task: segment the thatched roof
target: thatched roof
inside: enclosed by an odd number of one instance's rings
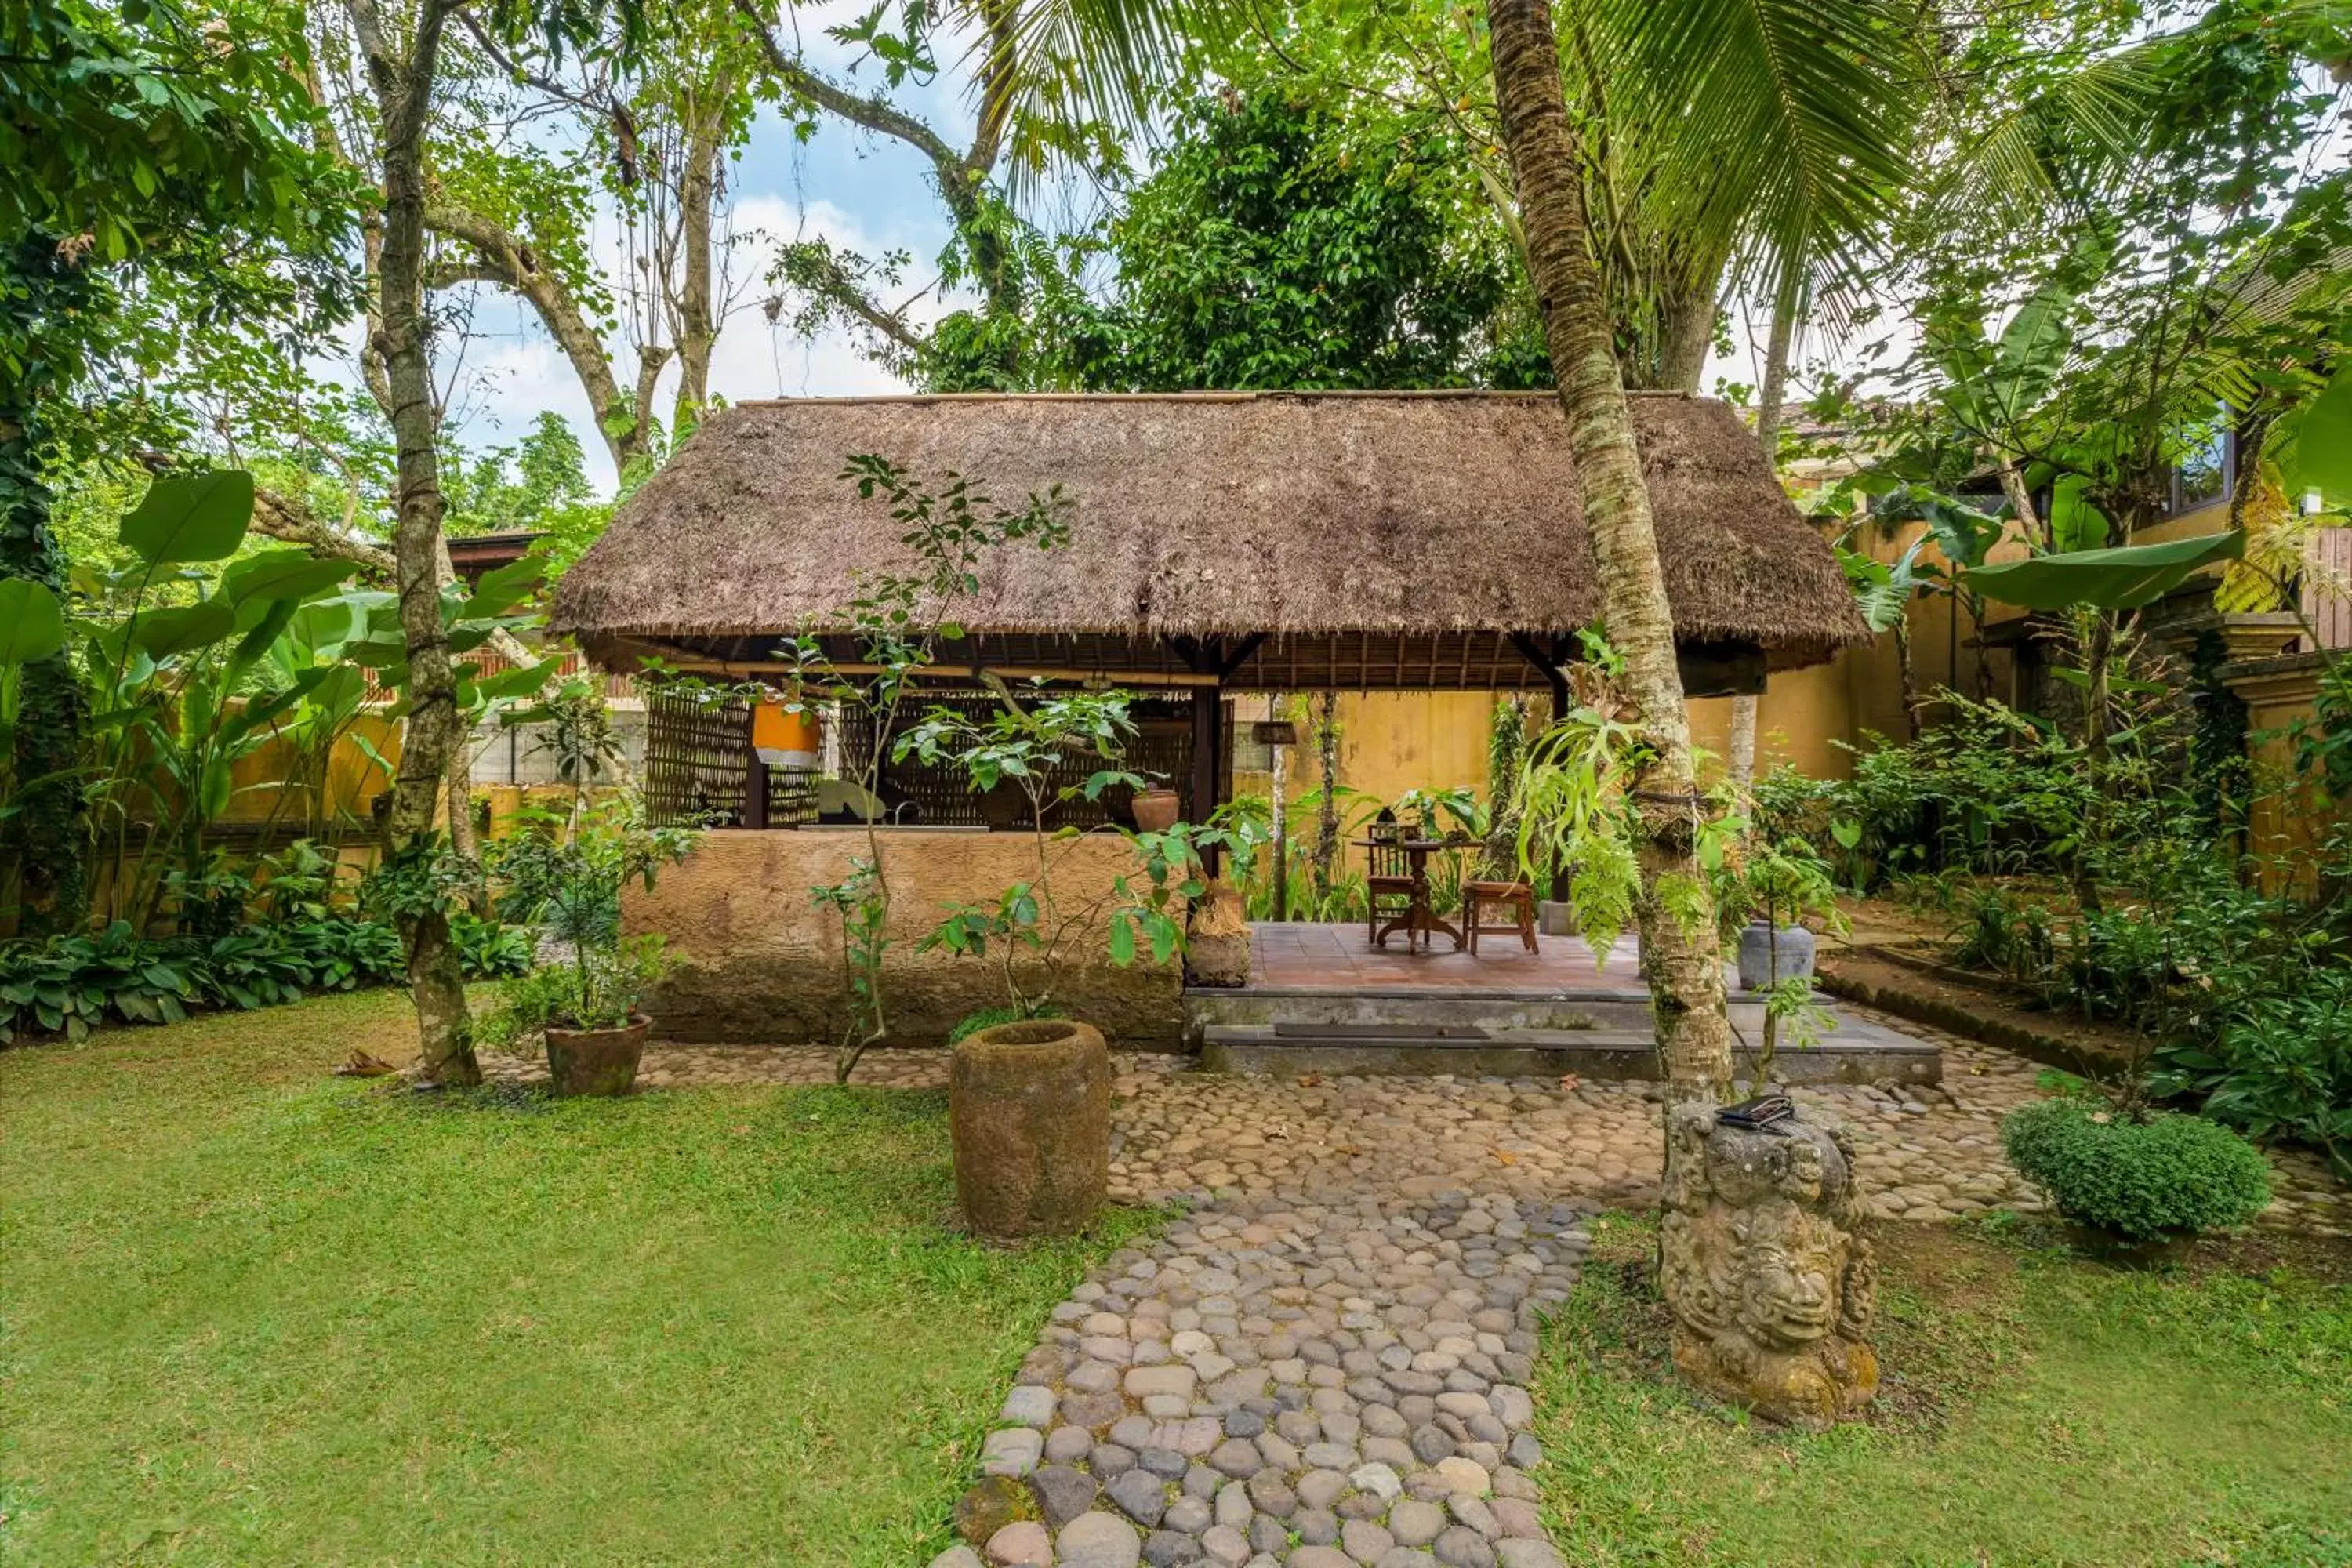
[[[1601,604],[1559,409],[1549,395],[1484,393],[1297,394],[1148,395],[957,395],[778,401],[740,405],[712,415],[685,447],[621,509],[606,534],[563,578],[552,624],[598,647],[625,637],[703,646],[823,625],[854,595],[856,572],[905,563],[887,510],[837,478],[850,454],[878,453],[929,484],[954,470],[1008,503],[1058,483],[1073,503],[1069,547],[1054,552],[1011,549],[988,563],[975,601],[956,618],[985,638],[1151,641],[1177,637],[1444,641],[1510,632],[1563,634],[1593,623]],[[1867,637],[1831,551],[1784,498],[1750,431],[1720,402],[1638,395],[1633,405],[1679,638],[1688,643],[1759,645],[1778,666],[1814,662]]]

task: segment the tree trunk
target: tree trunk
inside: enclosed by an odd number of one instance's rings
[[[1754,779],[1759,698],[1754,694],[1741,693],[1732,698],[1727,764],[1728,776],[1735,786],[1745,792]]]
[[[1757,433],[1768,460],[1778,469],[1777,445],[1783,416],[1789,361],[1801,307],[1801,257],[1791,260],[1790,277],[1785,280],[1775,305],[1759,390]]]
[[[1920,700],[1917,689],[1916,669],[1912,647],[1907,605],[1906,614],[1895,621],[1894,626],[1897,652],[1899,689],[1903,716],[1906,742],[1917,739]]]
[[[1323,691],[1315,698],[1314,721],[1321,792],[1317,816],[1317,829],[1313,850],[1312,879],[1317,901],[1316,919],[1329,917],[1328,902],[1337,868],[1339,837],[1339,818],[1336,800],[1339,747],[1335,691]]]
[[[723,73],[711,89],[715,102],[691,139],[680,192],[683,272],[678,298],[677,347],[681,379],[672,422],[673,441],[681,441],[692,431],[708,399],[709,369],[716,341],[714,257],[712,245],[713,216],[718,188],[718,170],[723,149],[721,136],[728,79]]]
[[[1614,351],[1601,279],[1589,248],[1576,142],[1562,100],[1559,62],[1547,0],[1487,0],[1497,104],[1514,170],[1532,278],[1570,435],[1576,476],[1598,569],[1606,631],[1624,661],[1623,690],[1637,714],[1648,753],[1632,780],[1641,826],[1640,934],[1653,997],[1658,1044],[1670,1101],[1727,1098],[1732,1080],[1731,1040],[1709,884],[1696,854],[1702,802],[1696,793],[1671,616],[1631,416]]]
[[[435,814],[464,737],[440,594],[445,499],[439,487],[423,275],[425,201],[425,132],[439,47],[448,14],[444,0],[425,0],[405,61],[392,52],[370,0],[352,0],[352,9],[381,113],[383,200],[378,281],[381,331],[377,352],[384,367],[396,452],[396,521],[394,546],[400,616],[408,659],[407,714],[389,829],[396,852],[422,856],[435,854]],[[420,1027],[420,1054],[414,1075],[419,1083],[467,1085],[481,1081],[460,968],[446,914],[436,909],[403,916],[408,977]]]
[[[15,910],[22,935],[77,930],[87,913],[88,891],[85,856],[91,846],[79,756],[86,701],[68,658],[63,652],[21,667],[13,755],[0,771],[10,782],[12,812],[0,822],[0,913]],[[52,497],[40,474],[37,404],[11,398],[0,409],[0,580],[21,578],[43,584],[63,605],[67,597],[66,560],[49,526]],[[26,250],[48,249],[34,265],[55,268],[54,243],[37,236],[24,244]]]
[[[1270,784],[1272,877],[1269,905],[1270,919],[1278,922],[1288,919],[1287,887],[1288,847],[1286,786],[1286,759],[1288,748],[1278,745],[1271,748]],[[1279,712],[1278,706],[1270,704],[1270,710]]]
[[[1697,394],[1707,358],[1715,341],[1717,302],[1711,281],[1704,289],[1694,288],[1669,300],[1662,310],[1662,341],[1659,346],[1659,384],[1662,389]]]
[[[1997,466],[2001,489],[2019,521],[2028,542],[2045,551],[2051,549],[2053,542],[2042,526],[2021,473],[2009,458],[2002,457]]]
[[[2084,663],[2084,733],[2085,758],[2091,773],[2092,787],[2085,799],[2083,823],[2072,871],[2077,904],[2085,913],[2099,911],[2103,906],[2090,848],[2105,842],[2111,719],[2110,668],[2113,660],[2116,617],[2113,612],[2087,608],[2077,613],[2077,636]]]

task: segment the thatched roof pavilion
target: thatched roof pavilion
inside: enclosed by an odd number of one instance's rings
[[[1183,649],[1218,647],[1227,689],[1494,688],[1543,682],[1510,634],[1542,647],[1596,621],[1601,604],[1559,409],[1548,394],[1430,393],[948,395],[761,402],[715,412],[667,467],[639,489],[558,590],[552,625],[625,668],[636,652],[758,664],[775,635],[824,624],[856,593],[854,574],[898,562],[894,525],[837,477],[850,454],[878,453],[929,483],[950,470],[975,478],[1006,502],[1058,483],[1073,501],[1071,544],[1061,552],[1009,551],[987,568],[976,603],[959,613],[971,653],[993,665],[1080,668],[1123,676],[1201,674]],[[1686,645],[1762,650],[1774,668],[1815,663],[1867,637],[1831,551],[1786,500],[1752,436],[1725,404],[1672,395],[1635,396],[1633,405],[1677,629]]]
[[[665,468],[639,489],[558,588],[551,624],[614,668],[656,654],[682,668],[757,676],[787,633],[839,633],[860,572],[907,564],[887,510],[838,477],[850,455],[878,454],[928,484],[960,472],[1007,504],[1058,484],[1072,504],[1067,548],[1008,550],[988,563],[944,674],[1097,678],[1194,696],[1199,739],[1209,742],[1211,706],[1223,692],[1553,687],[1576,631],[1597,621],[1601,605],[1559,410],[1550,394],[1473,392],[929,395],[756,402],[713,413]],[[1685,671],[1694,694],[1759,689],[1766,670],[1817,663],[1868,637],[1830,548],[1790,505],[1749,430],[1725,404],[1675,395],[1635,395],[1633,409]]]

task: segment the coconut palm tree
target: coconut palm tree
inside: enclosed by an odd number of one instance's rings
[[[1601,271],[1593,260],[1576,131],[1568,111],[1548,0],[1487,0],[1496,99],[1513,173],[1529,270],[1570,438],[1577,479],[1596,561],[1606,628],[1624,662],[1622,690],[1634,708],[1644,744],[1631,783],[1641,822],[1642,896],[1637,910],[1669,1095],[1676,1099],[1727,1098],[1732,1077],[1731,1039],[1711,896],[1696,852],[1700,816],[1671,616]]]

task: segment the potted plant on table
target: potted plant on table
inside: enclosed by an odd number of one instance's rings
[[[1060,806],[1142,782],[1119,765],[1135,728],[1127,694],[1117,691],[1055,692],[1035,684],[1021,692],[1002,688],[1003,707],[983,718],[935,707],[896,742],[895,755],[959,766],[976,793],[1012,788],[1024,798],[1034,853],[1030,873],[987,901],[952,907],[919,946],[993,963],[1004,994],[1003,1021],[961,1032],[950,1049],[950,1126],[960,1206],[973,1230],[1000,1238],[1068,1233],[1087,1226],[1108,1194],[1110,1073],[1107,1042],[1098,1028],[1066,1014],[1056,994],[1074,947],[1098,932],[1112,963],[1125,968],[1148,952],[1158,963],[1172,961],[1184,943],[1184,905],[1202,889],[1197,850],[1221,832],[1178,824],[1160,833],[1122,833],[1138,852],[1139,875],[1116,877],[1108,891],[1066,899],[1056,877],[1087,834],[1072,824],[1048,831],[1046,818]]]
[[[667,969],[661,936],[650,934],[624,942],[620,934],[620,898],[632,880],[651,890],[660,868],[682,861],[699,836],[690,829],[646,826],[640,800],[632,794],[591,803],[583,795],[568,815],[531,807],[521,814],[518,831],[490,847],[488,868],[501,885],[500,910],[508,918],[536,922],[562,951],[507,986],[484,1031],[494,1041],[512,1041],[543,1032],[553,1090],[560,1097],[625,1094],[632,1088],[651,1020],[641,1009],[642,997]]]

